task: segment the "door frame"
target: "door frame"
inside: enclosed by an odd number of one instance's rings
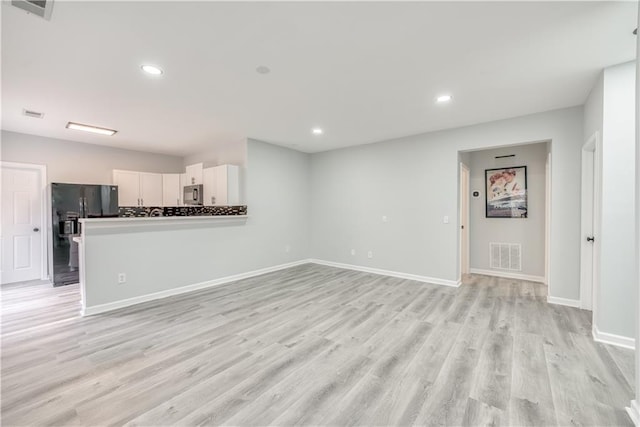
[[[15,168],[32,170],[36,170],[40,172],[40,183],[39,202],[41,207],[40,244],[41,259],[40,274],[40,280],[49,280],[48,267],[48,254],[47,245],[50,226],[48,219],[49,217],[48,213],[49,213],[46,194],[47,180],[47,169],[46,165],[5,161],[0,161],[0,168]]]
[[[600,247],[601,237],[602,181],[602,146],[599,132],[596,131],[583,145],[581,155],[581,232],[580,283],[580,308],[592,311],[594,318],[597,308],[597,297],[599,289],[601,245]],[[587,246],[586,236],[590,230],[596,238],[592,244],[593,256],[591,266],[585,260]],[[590,291],[586,278],[588,274],[592,276],[591,287]],[[593,198],[589,197],[588,193],[592,188]],[[592,225],[592,231],[588,225],[590,221]]]
[[[470,270],[470,263],[469,220],[470,215],[469,204],[470,174],[470,168],[461,161],[459,164],[459,191],[460,195],[459,204],[459,212],[460,224],[466,223],[466,228],[459,228],[459,260],[460,282],[462,281],[463,274],[467,273],[468,274]],[[463,257],[463,243],[464,238],[466,238],[466,252]],[[463,190],[464,186],[464,177],[466,173],[466,185],[467,189],[466,194]],[[463,203],[464,197],[466,197],[466,203]],[[466,217],[466,221],[462,220]],[[466,261],[466,265],[464,265],[464,261]]]

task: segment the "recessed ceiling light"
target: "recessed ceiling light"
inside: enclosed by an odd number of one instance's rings
[[[151,65],[143,65],[141,66],[142,70],[149,74],[154,75],[159,75],[163,74],[163,70],[155,66]]]
[[[68,122],[66,128],[70,129],[84,131],[104,135],[111,136],[118,132],[116,130],[81,124],[72,122]]]
[[[442,95],[437,97],[436,100],[437,103],[444,103],[448,102],[452,100],[452,96],[447,94],[448,95]]]
[[[323,134],[323,130],[320,128],[313,128],[312,131],[313,134],[316,135],[321,135]]]
[[[256,68],[256,72],[260,74],[269,74],[271,70],[270,69],[269,67],[263,65]]]

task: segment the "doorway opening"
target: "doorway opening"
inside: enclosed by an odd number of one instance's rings
[[[462,162],[460,162],[460,246],[460,268],[461,280],[463,280],[465,276],[469,274],[469,198],[470,172],[468,167]]]
[[[1,225],[2,229],[1,244],[1,283],[4,284],[35,280],[48,280],[47,262],[45,190],[46,186],[46,166],[40,165],[8,162],[2,161],[0,165],[1,169],[2,216]]]
[[[475,274],[535,282],[546,284],[549,270],[550,194],[551,171],[550,164],[551,141],[542,141],[459,152],[459,277],[462,282],[467,274]]]

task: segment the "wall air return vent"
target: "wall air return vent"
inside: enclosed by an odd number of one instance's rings
[[[53,5],[53,0],[11,0],[11,4],[30,13],[43,18],[50,21]]]
[[[33,111],[34,110],[23,109],[23,115],[24,115],[28,117],[41,119],[44,115],[44,113]]]
[[[495,269],[517,271],[521,271],[521,244],[500,243],[490,242],[490,268]]]

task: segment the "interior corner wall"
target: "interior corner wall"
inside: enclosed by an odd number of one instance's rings
[[[184,156],[184,167],[198,163],[203,163],[205,168],[215,166],[226,164],[230,164],[245,167],[247,162],[248,141],[245,139],[243,140],[232,140],[224,144],[220,143],[213,144],[207,151],[190,155]]]
[[[600,280],[595,323],[600,332],[628,337],[635,337],[635,316],[637,293],[635,278],[636,259],[633,232],[635,225],[634,209],[635,203],[634,185],[635,173],[635,61],[604,69],[602,149],[602,194]]]
[[[579,259],[580,225],[576,218],[576,207],[580,205],[581,168],[580,163],[583,127],[583,107],[574,107],[515,118],[425,134],[372,144],[319,153],[311,155],[311,253],[317,259],[405,273],[455,282],[459,279],[459,151],[468,151],[524,143],[552,141],[551,225],[549,290],[550,296],[579,300]],[[371,250],[373,258],[366,256]]]
[[[583,138],[586,143],[597,131],[602,138],[603,122],[604,83],[604,72],[601,72],[598,77],[584,105]]]
[[[182,157],[150,153],[57,139],[2,130],[1,135],[1,144],[0,159],[4,161],[39,164],[47,166],[47,183],[56,182],[91,184],[111,184],[113,179],[112,169],[120,169],[159,173],[178,173],[184,170]]]
[[[479,191],[480,197],[470,197],[469,239],[470,247],[470,269],[491,270],[489,247],[490,242],[521,244],[521,271],[508,271],[509,273],[520,274],[545,278],[545,235],[546,193],[545,189],[546,179],[545,173],[547,153],[547,143],[538,143],[487,150],[476,151],[468,153],[470,160],[470,192]],[[486,201],[485,169],[526,166],[527,176],[526,180],[528,209],[527,218],[487,218],[485,214]],[[496,156],[512,155],[516,156],[497,160]],[[493,269],[497,272],[505,271]]]

